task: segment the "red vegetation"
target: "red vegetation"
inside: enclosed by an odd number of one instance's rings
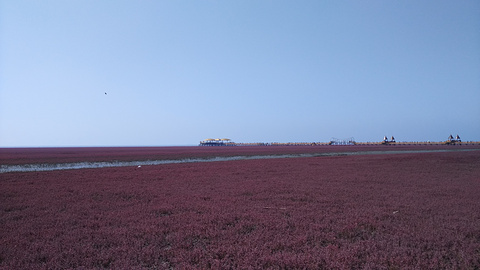
[[[0,174],[0,269],[79,268],[173,268],[177,269],[194,268],[241,268],[308,268],[451,269],[480,269],[480,151],[276,159],[174,164],[151,166]]]
[[[370,151],[388,151],[411,150],[439,150],[480,149],[480,145],[476,144],[466,145],[377,145],[333,146],[317,145],[313,146],[215,146],[160,147],[83,147],[61,148],[0,148],[0,165],[7,165],[33,164],[44,163],[60,163],[83,162],[105,161],[158,160],[166,160],[190,158],[204,158],[211,157],[266,155],[296,154],[311,153],[349,152]]]

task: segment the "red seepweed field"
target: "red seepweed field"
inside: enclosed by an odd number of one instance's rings
[[[190,158],[200,158],[231,156],[273,155],[288,154],[319,153],[355,152],[368,151],[392,151],[425,150],[453,150],[480,149],[480,145],[476,144],[450,145],[388,145],[322,146],[254,146],[210,147],[194,147],[190,146],[184,147],[94,147],[50,148],[0,148],[0,165],[6,165],[52,163],[61,163],[86,161],[90,162],[107,161],[153,160],[166,160]]]
[[[101,268],[124,269],[263,269],[480,269],[480,150],[477,145],[477,150],[440,152],[309,157],[172,164],[151,166],[69,170],[41,172],[0,173],[0,269],[32,269]],[[434,149],[462,150],[476,146],[380,146],[270,147],[220,147],[132,148],[0,149],[0,164],[23,164],[83,161],[167,159],[217,156],[356,151]]]

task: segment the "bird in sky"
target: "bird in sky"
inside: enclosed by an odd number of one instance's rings
[[[107,92],[105,92],[105,95],[107,95]]]

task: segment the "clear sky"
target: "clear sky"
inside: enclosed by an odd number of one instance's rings
[[[417,1],[350,1],[332,0],[292,1],[270,0],[199,1],[45,0],[0,0],[0,147],[83,146],[139,146],[194,145],[205,138],[229,138],[236,142],[327,142],[333,137],[341,139],[354,137],[356,141],[381,141],[384,136],[394,136],[399,141],[444,141],[451,134],[460,135],[463,140],[480,140],[480,1]]]

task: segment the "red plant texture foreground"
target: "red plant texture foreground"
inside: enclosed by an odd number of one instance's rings
[[[272,159],[173,164],[150,166],[0,174],[0,269],[64,269],[68,268],[157,269],[378,269],[480,269],[480,151],[475,151]]]

